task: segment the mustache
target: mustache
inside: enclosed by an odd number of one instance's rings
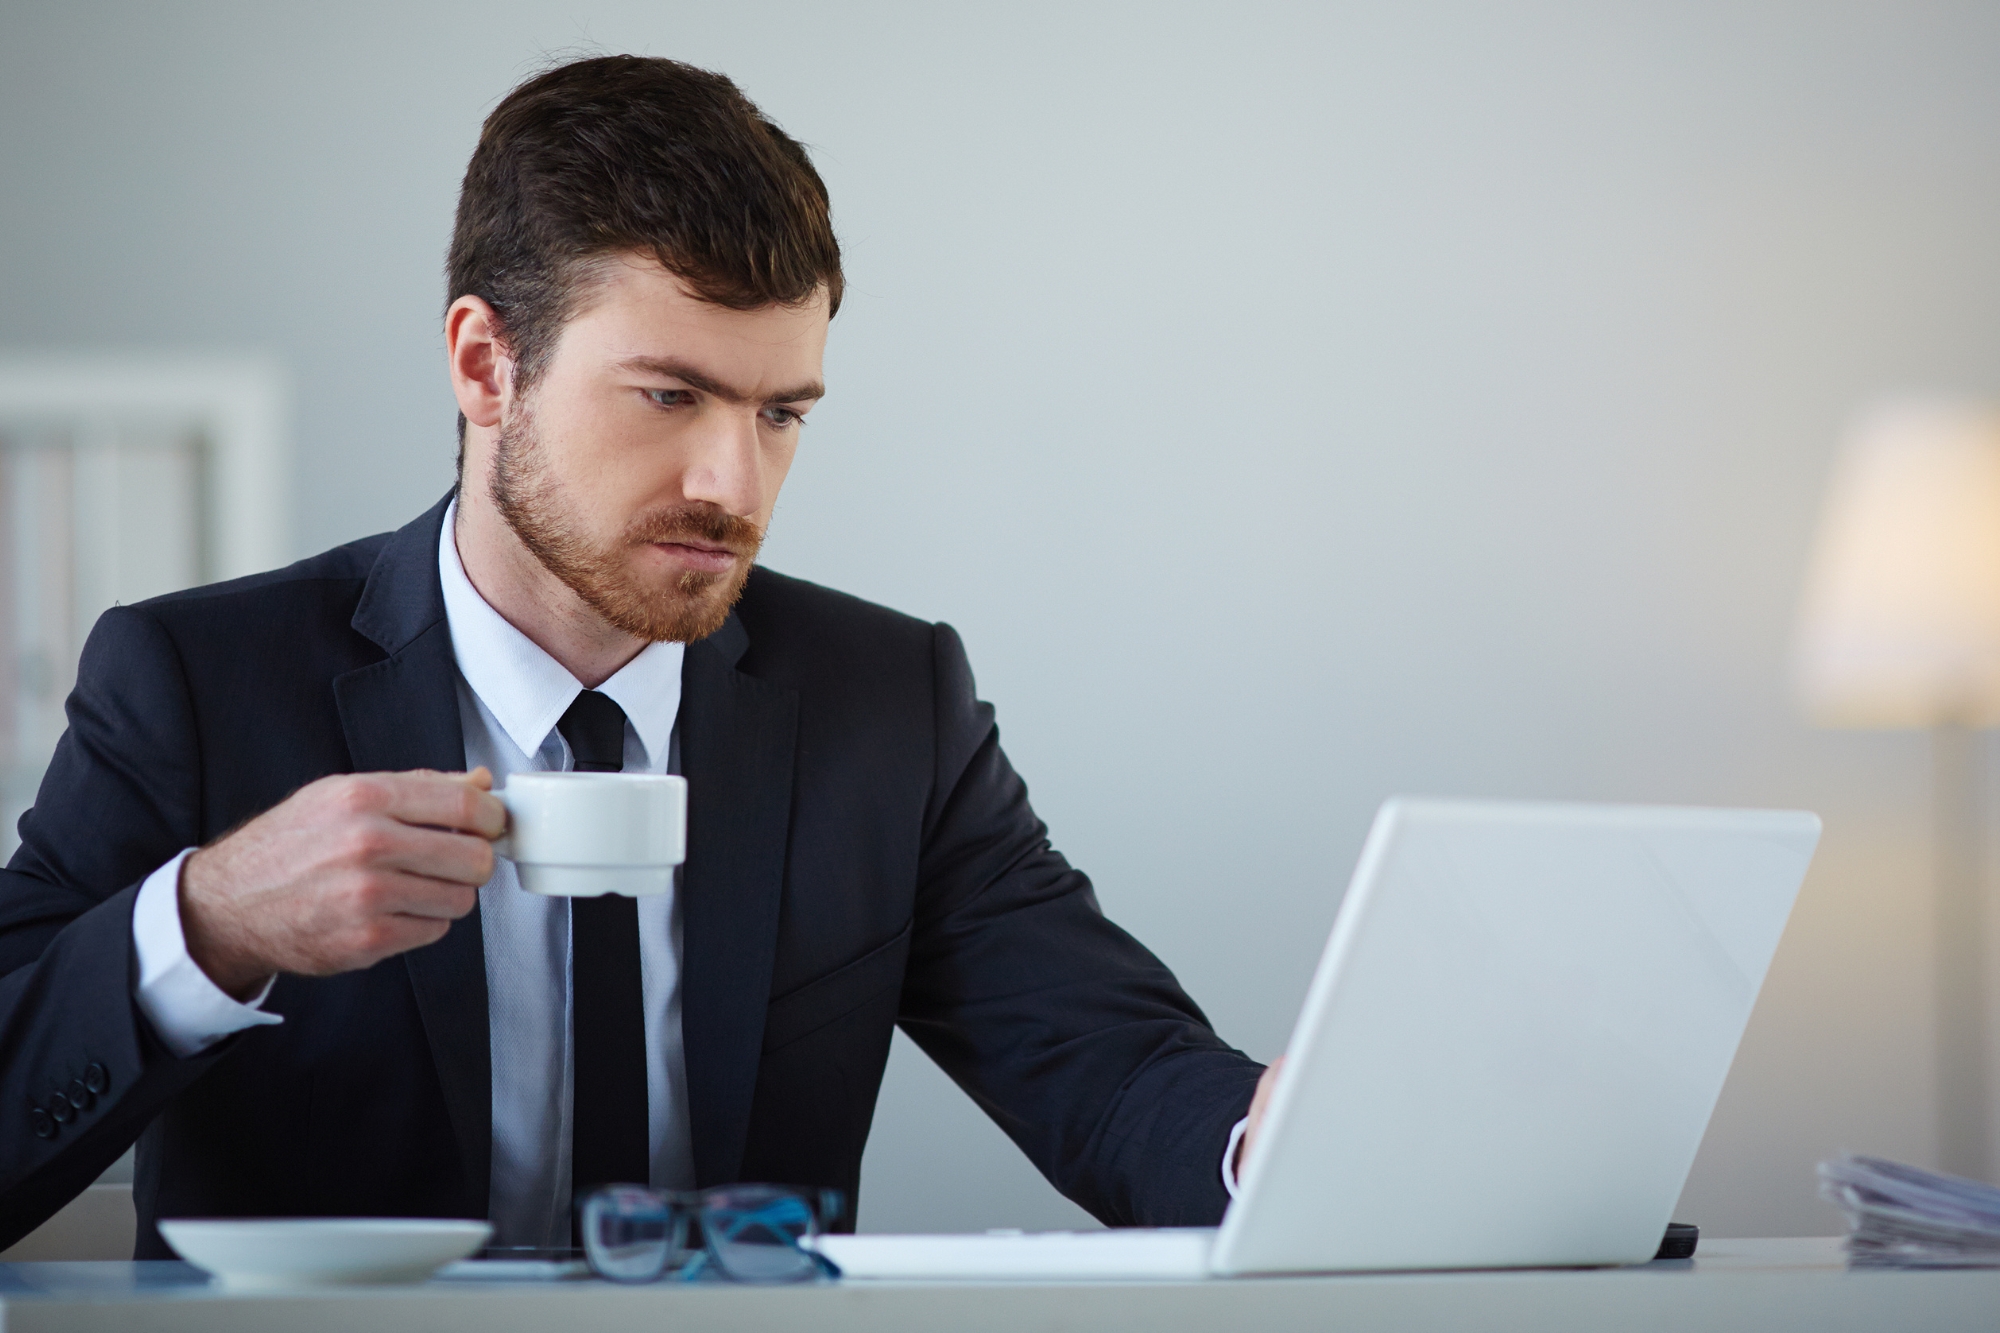
[[[723,547],[738,555],[754,555],[761,546],[764,531],[751,520],[733,515],[713,504],[696,504],[669,508],[642,515],[633,522],[627,533],[627,540],[634,545],[694,540]]]

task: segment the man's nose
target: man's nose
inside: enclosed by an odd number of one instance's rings
[[[684,500],[714,504],[734,516],[747,516],[758,512],[763,506],[762,479],[763,459],[755,413],[734,409],[707,413],[694,430],[682,480]]]

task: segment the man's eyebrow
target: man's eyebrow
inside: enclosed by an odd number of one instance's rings
[[[619,370],[641,372],[677,379],[696,389],[729,403],[741,405],[756,403],[784,403],[817,400],[824,396],[824,384],[816,379],[759,399],[753,395],[714,379],[685,362],[676,359],[645,357],[631,357],[616,364]]]

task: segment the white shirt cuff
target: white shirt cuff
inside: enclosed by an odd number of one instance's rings
[[[136,897],[133,916],[133,938],[138,969],[135,1001],[163,1043],[175,1056],[186,1059],[234,1033],[253,1026],[282,1023],[283,1016],[260,1011],[276,978],[271,978],[248,1004],[238,1002],[220,989],[188,954],[180,913],[178,895],[181,866],[194,849],[189,848],[158,869],[144,881]]]
[[[1237,1199],[1239,1190],[1236,1168],[1236,1159],[1239,1146],[1248,1128],[1249,1120],[1247,1116],[1233,1126],[1221,1164],[1221,1178],[1230,1200]]]

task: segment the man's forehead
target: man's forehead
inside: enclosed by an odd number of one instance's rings
[[[820,372],[829,317],[826,293],[801,306],[772,305],[742,311],[705,299],[650,257],[614,257],[591,274],[560,336],[560,343],[617,373],[672,377],[733,400],[797,401],[821,397]]]
[[[805,301],[797,304],[774,304],[744,309],[722,304],[705,296],[688,279],[667,269],[655,256],[636,252],[622,252],[593,260],[578,277],[578,300],[573,317],[610,301],[656,312],[670,318],[699,320],[749,330],[762,327],[771,330],[789,326],[792,336],[816,330],[822,332],[830,319],[830,296],[824,285]]]
[[[808,301],[795,305],[774,304],[743,309],[725,305],[704,297],[684,278],[667,270],[654,259],[619,256],[597,263],[578,277],[571,320],[611,308],[629,316],[683,323],[696,322],[733,330],[740,336],[778,337],[785,341],[816,332],[823,334],[829,319],[829,297],[822,287]]]

